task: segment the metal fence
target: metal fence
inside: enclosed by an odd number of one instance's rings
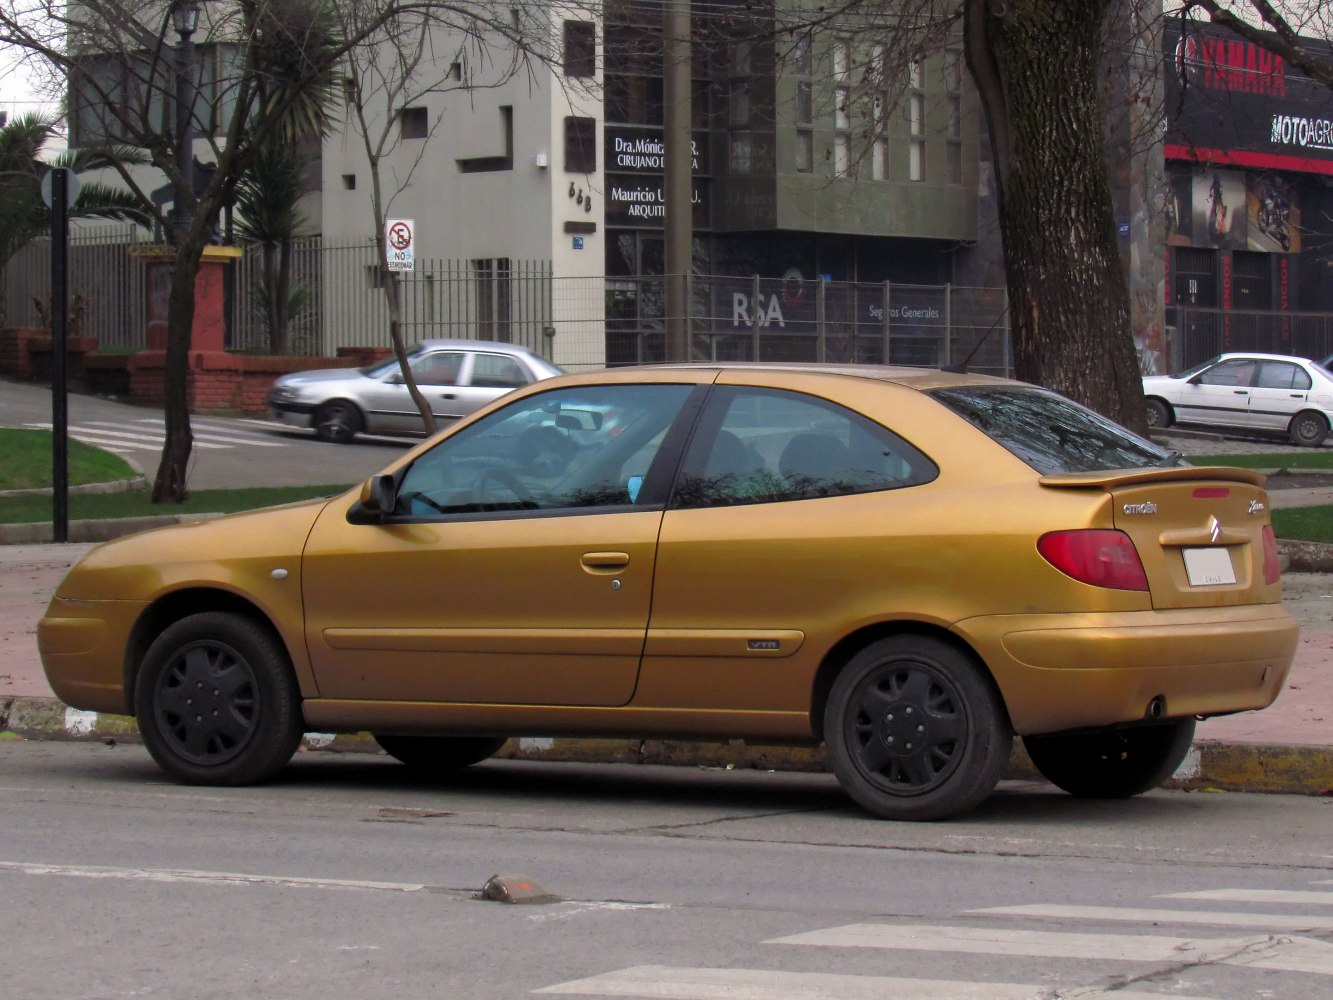
[[[1184,370],[1224,352],[1244,351],[1286,354],[1319,360],[1333,353],[1333,313],[1280,313],[1236,310],[1205,309],[1176,306],[1167,309],[1168,341],[1177,345],[1172,357],[1172,371]]]
[[[857,283],[777,278],[692,275],[688,280],[692,355],[698,360],[821,361],[844,363],[884,363],[931,366],[968,361],[975,370],[1005,373],[1011,370],[1005,290],[881,283]],[[663,359],[665,285],[662,277],[608,278],[605,283],[606,350],[608,364],[657,362]]]
[[[933,366],[968,361],[974,369],[1004,374],[1011,370],[1005,290],[753,277],[692,276],[689,282],[691,346],[694,360],[831,361]],[[408,342],[434,337],[498,340],[522,344],[573,369],[663,361],[664,277],[555,278],[547,261],[418,259],[414,271],[400,275],[403,321]],[[289,352],[325,356],[342,347],[389,346],[388,319],[373,242],[340,245],[314,238],[296,242],[291,251]],[[101,227],[74,235],[69,256],[70,286],[76,315],[71,331],[97,337],[102,350],[138,350],[146,344],[143,259],[129,252],[141,239],[131,227]],[[238,351],[266,353],[263,251],[254,247],[227,269],[227,347]],[[40,321],[37,301],[49,294],[49,243],[38,240],[18,253],[7,268],[5,290],[10,325],[33,325]]]

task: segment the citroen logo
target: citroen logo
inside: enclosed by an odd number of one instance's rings
[[[1218,519],[1214,516],[1210,516],[1209,521],[1210,538],[1213,542],[1217,542],[1220,538],[1222,533],[1222,528]]]

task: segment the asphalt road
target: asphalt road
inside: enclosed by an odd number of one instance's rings
[[[191,423],[195,441],[189,471],[190,489],[355,483],[373,474],[416,442],[412,440],[362,436],[349,445],[332,445],[316,440],[310,432],[293,430],[265,420],[204,416],[192,417]],[[163,430],[161,409],[136,406],[92,396],[70,395],[68,414],[71,435],[116,451],[152,478],[161,458]],[[0,426],[50,425],[52,421],[51,389],[44,386],[0,380]]]
[[[420,780],[386,758],[307,753],[270,787],[226,791],[166,784],[141,747],[2,741],[0,895],[5,902],[5,994],[14,996],[211,998],[253,996],[515,998],[536,995],[766,1000],[1064,997],[1308,1000],[1333,994],[1333,800],[1159,791],[1124,803],[1083,803],[1038,786],[1008,785],[967,820],[935,825],[886,824],[852,807],[826,775],[494,761],[439,780]],[[472,898],[497,872],[529,876],[563,902],[515,907]]]

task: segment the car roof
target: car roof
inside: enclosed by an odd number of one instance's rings
[[[694,362],[610,369],[619,372],[637,372],[650,373],[668,371],[731,371],[786,372],[834,375],[890,382],[921,390],[950,387],[985,385],[1029,385],[1018,380],[972,372],[956,372],[935,368],[864,364],[757,362]]]
[[[1311,359],[1302,356],[1256,352],[1230,352],[1219,355],[1217,361],[1240,358],[1245,359],[1285,361],[1294,361],[1310,363]]]
[[[533,355],[532,351],[523,345],[493,341],[455,338],[453,339],[429,339],[418,342],[417,346],[425,348],[439,349],[443,348],[454,349],[481,350],[495,351],[512,354]]]

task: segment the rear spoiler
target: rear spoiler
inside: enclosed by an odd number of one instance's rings
[[[1202,480],[1236,482],[1262,487],[1266,483],[1267,475],[1252,469],[1226,466],[1175,466],[1166,468],[1109,470],[1045,475],[1039,478],[1040,485],[1055,488],[1096,488],[1108,490],[1131,485]]]

